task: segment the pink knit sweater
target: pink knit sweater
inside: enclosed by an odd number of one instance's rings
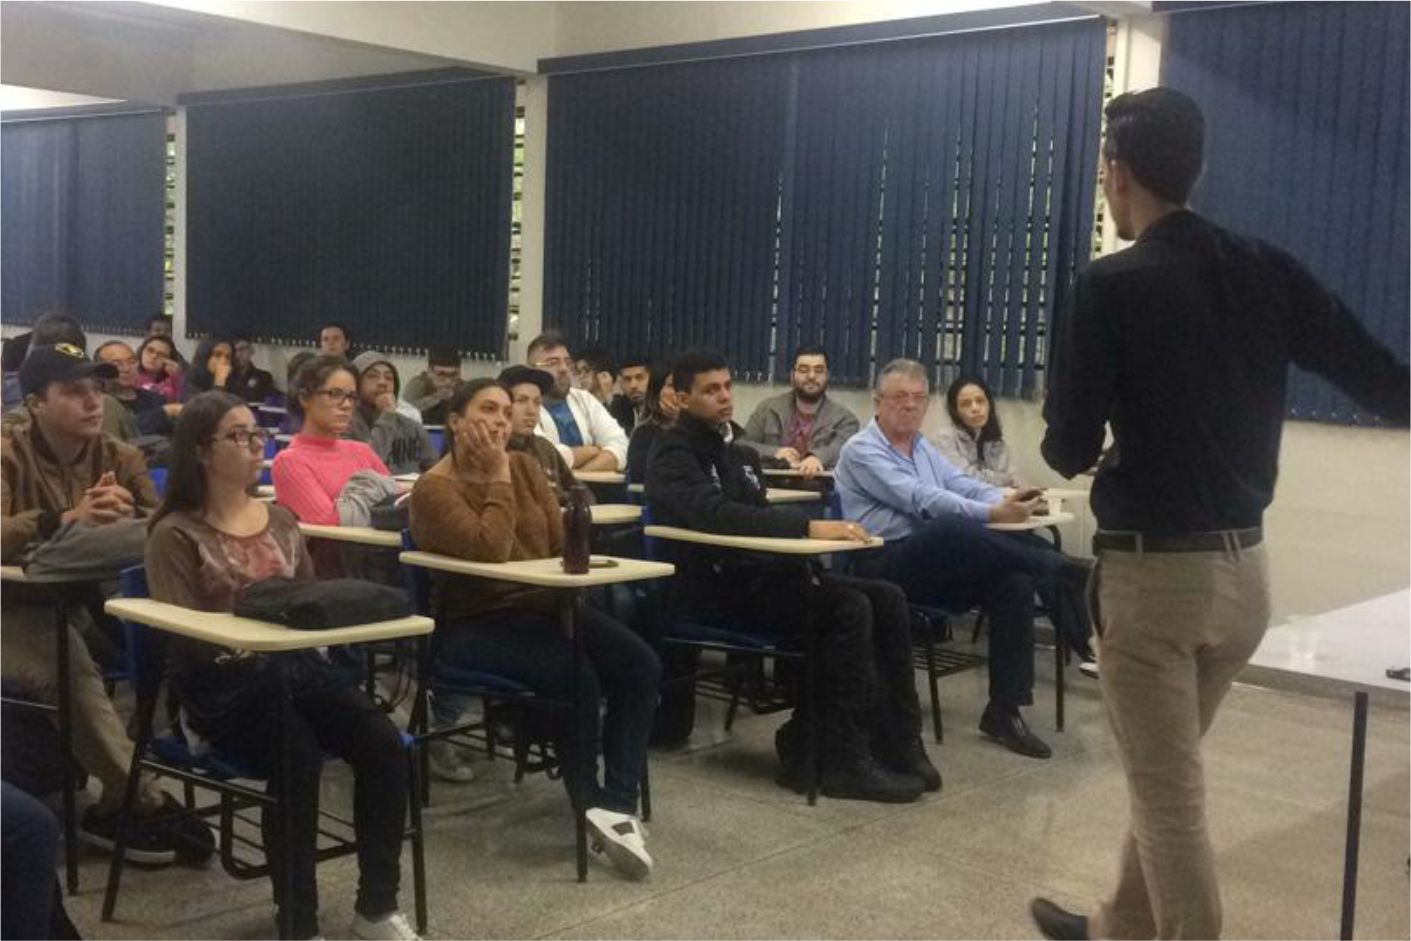
[[[336,499],[351,476],[361,470],[373,470],[389,476],[388,469],[368,444],[349,440],[314,437],[302,433],[295,436],[289,446],[276,455],[271,469],[277,502],[291,511],[303,522],[320,525],[339,525]]]

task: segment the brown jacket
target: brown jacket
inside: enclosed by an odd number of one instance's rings
[[[6,426],[0,436],[0,561],[9,563],[18,558],[27,545],[48,538],[59,527],[59,514],[74,507],[105,472],[112,470],[118,483],[132,493],[139,517],[147,515],[156,507],[159,498],[140,451],[105,434],[86,445],[75,462],[67,466],[58,463],[33,420]]]
[[[563,542],[562,514],[552,487],[536,459],[523,452],[509,452],[511,482],[486,484],[472,483],[457,471],[451,456],[447,455],[417,481],[410,499],[411,532],[420,550],[474,561],[499,562],[547,558],[560,554]],[[476,617],[493,608],[528,607],[551,612],[553,599],[547,591],[522,585],[477,578],[438,578],[436,599],[445,618]]]

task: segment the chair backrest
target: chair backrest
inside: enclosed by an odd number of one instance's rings
[[[645,534],[645,527],[653,525],[653,516],[650,505],[643,495],[642,504],[641,524],[643,528],[642,544],[643,552],[643,558],[648,561],[663,561],[664,552],[658,540]]]
[[[152,480],[158,496],[164,498],[168,474],[167,467],[154,467],[149,469],[148,473]]]
[[[407,589],[416,613],[423,616],[431,616],[431,582],[429,570],[420,566],[402,565],[401,567]],[[401,532],[403,549],[407,551],[416,551],[417,547],[409,529],[405,529]]]
[[[149,697],[155,699],[165,675],[165,635],[145,625],[122,619],[132,682],[139,708]],[[150,598],[148,582],[144,566],[135,566],[122,571],[119,576],[119,591],[123,598]]]

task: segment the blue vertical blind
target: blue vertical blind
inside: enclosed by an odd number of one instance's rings
[[[802,342],[822,342],[832,352],[841,382],[866,383],[875,364],[900,356],[921,360],[942,383],[960,372],[982,375],[998,395],[1031,395],[1041,388],[1053,305],[1076,267],[1090,256],[1106,31],[1097,18],[1068,23],[800,55],[789,240],[782,277],[778,375],[787,373],[789,352]]]
[[[425,85],[190,105],[187,118],[188,327],[197,334],[242,330],[260,340],[313,345],[318,326],[329,319],[346,323],[357,346],[404,352],[441,346],[488,358],[503,356],[507,323],[514,117],[513,79],[491,78]]]
[[[1404,358],[1411,352],[1408,282],[1411,245],[1408,235],[1408,38],[1411,10],[1405,3],[1285,3],[1173,14],[1163,57],[1163,82],[1191,94],[1202,106],[1207,124],[1207,166],[1192,205],[1223,225],[1266,239],[1290,251],[1353,309],[1371,333]],[[1295,369],[1289,389],[1289,416],[1348,424],[1375,424],[1375,419],[1319,378]]]
[[[165,115],[158,110],[144,113],[6,120],[0,127],[0,254],[2,258],[0,316],[5,323],[28,324],[45,309],[61,309],[79,318],[89,329],[118,333],[142,332],[149,317],[162,312],[164,279]]]
[[[1032,393],[1040,387],[1051,311],[1074,267],[1088,257],[1094,198],[1105,34],[1103,20],[1091,18],[1077,22],[845,48],[551,78],[545,322],[620,353],[642,349],[658,357],[700,342],[724,348],[745,379],[787,376],[792,349],[819,341],[829,349],[835,382],[864,385],[884,361],[904,354],[945,370],[980,370],[1004,394]]]

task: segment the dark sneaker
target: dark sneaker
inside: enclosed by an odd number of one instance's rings
[[[992,702],[988,704],[982,716],[979,726],[982,733],[998,741],[1010,750],[1023,756],[1045,759],[1051,757],[1051,748],[1030,731],[1016,707],[1001,707]]]
[[[1089,938],[1087,918],[1068,911],[1043,898],[1035,898],[1031,903],[1031,915],[1045,938],[1057,941],[1085,941]]]
[[[138,817],[134,816],[132,824],[129,828],[124,855],[125,860],[135,864],[149,866],[166,866],[176,862],[177,854],[170,834],[161,828],[153,826],[142,826]],[[77,836],[83,842],[111,853],[116,845],[119,813],[98,814],[96,807],[88,807],[79,824]]]
[[[167,794],[161,809],[152,817],[153,825],[166,833],[176,853],[177,860],[188,865],[202,865],[214,855],[215,849],[214,832],[203,818],[186,815],[186,808],[175,800],[171,795]]]
[[[931,761],[922,741],[918,738],[912,741],[901,757],[901,761],[893,770],[916,776],[922,781],[927,792],[935,792],[942,789],[942,775]]]
[[[900,774],[888,770],[870,758],[840,767],[825,767],[822,774],[820,792],[829,798],[861,800],[889,803],[906,803],[918,800],[926,787],[920,778],[910,774]]]

